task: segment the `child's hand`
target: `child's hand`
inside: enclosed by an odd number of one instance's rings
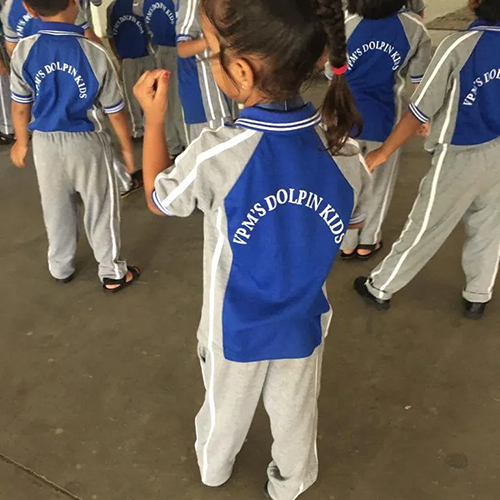
[[[143,109],[146,120],[151,120],[157,122],[164,122],[168,105],[168,92],[170,72],[159,69],[160,70],[146,71],[142,76],[134,87],[134,94]]]
[[[365,159],[368,168],[371,173],[378,167],[384,163],[389,159],[383,150],[383,148],[379,148],[369,153],[368,154]]]
[[[14,144],[11,150],[11,159],[14,165],[18,168],[25,168],[26,164],[25,160],[27,155],[28,150],[28,146],[21,143],[18,139]]]
[[[419,137],[427,138],[429,136],[430,130],[430,122],[425,122],[427,123],[422,124],[420,128],[417,130],[416,135]]]

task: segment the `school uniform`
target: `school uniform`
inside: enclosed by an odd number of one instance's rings
[[[380,147],[390,134],[402,115],[403,107],[403,95],[408,74],[413,84],[419,84],[430,61],[432,46],[430,37],[419,17],[415,13],[401,12],[393,16],[378,20],[365,19],[357,15],[352,15],[346,18],[346,28],[348,43],[348,69],[346,77],[352,91],[357,107],[363,118],[363,129],[358,138],[363,155]],[[383,165],[376,170],[373,176],[373,197],[367,208],[368,217],[362,229],[349,231],[343,243],[343,250],[353,250],[360,245],[366,247],[382,243],[382,226],[391,202],[399,166],[399,154],[395,154]]]
[[[367,215],[356,208],[370,177],[361,164],[359,155],[332,157],[326,151],[320,116],[311,104],[298,103],[291,112],[279,112],[267,106],[246,108],[234,125],[203,132],[176,161],[175,167],[157,176],[152,199],[160,211],[171,216],[187,217],[199,208],[204,214],[204,298],[201,322],[198,333],[200,359],[207,393],[205,402],[196,420],[196,450],[203,483],[217,487],[229,479],[236,457],[244,442],[261,394],[270,417],[274,439],[273,460],[269,467],[269,492],[274,500],[290,500],[306,490],[316,480],[318,469],[316,449],[317,411],[323,340],[327,333],[332,313],[325,292],[325,282],[349,223],[360,223]]]
[[[12,121],[10,94],[10,75],[0,76],[0,133],[6,136],[12,135],[14,132]],[[0,56],[8,67],[9,64],[9,59],[4,46],[4,37],[2,25],[0,21],[0,40],[1,46]],[[3,9],[3,3],[0,1],[0,9]]]
[[[33,133],[33,151],[49,245],[48,259],[50,272],[57,280],[66,278],[75,272],[75,256],[78,237],[78,211],[80,197],[85,208],[84,223],[87,236],[99,266],[99,278],[122,279],[127,271],[126,264],[120,257],[120,204],[116,179],[113,173],[113,152],[109,136],[104,131],[104,113],[111,114],[121,111],[125,106],[113,65],[103,47],[84,38],[84,29],[70,24],[41,22],[38,34],[20,41],[13,56],[11,68],[13,102],[32,105],[32,121],[29,126]]]
[[[157,68],[170,71],[169,90],[169,99],[166,123],[166,135],[170,154],[175,157],[184,150],[188,142],[187,133],[182,113],[182,108],[180,100],[178,82],[177,53],[175,35],[176,14],[174,0],[142,0],[140,9],[145,19],[146,26],[155,49],[154,55]]]
[[[4,8],[2,9],[1,18],[5,36],[5,40],[12,43],[17,43],[22,39],[33,35],[37,33],[41,26],[42,21],[38,18],[33,18],[26,10],[23,4],[23,0],[6,0]],[[87,19],[85,11],[82,7],[82,3],[80,3],[80,9],[75,24],[79,26],[85,30],[89,29],[90,25],[89,20]]]
[[[467,32],[456,33],[445,40],[439,48],[419,88],[411,99],[410,110],[423,123],[431,119],[431,131],[425,147],[433,153],[432,168],[422,181],[417,198],[403,232],[387,258],[373,271],[367,283],[368,290],[379,299],[388,299],[410,281],[434,255],[461,219],[465,221],[466,237],[462,260],[467,282],[462,296],[472,303],[487,303],[491,298],[498,269],[500,242],[500,168],[498,161],[500,154],[500,63],[500,25],[494,26],[482,21],[476,21]]]
[[[154,69],[155,61],[149,49],[149,42],[145,24],[143,17],[134,12],[134,0],[117,0],[108,7],[108,36],[112,39],[118,55],[121,59],[121,69],[123,86],[132,127],[132,134],[136,139],[144,136],[144,119],[141,106],[135,98],[133,92],[133,88],[144,72]]]
[[[205,127],[215,129],[232,121],[234,114],[233,103],[221,92],[216,83],[212,73],[208,49],[202,53],[190,58],[178,58],[179,72],[179,88],[185,121],[189,128],[190,140],[196,139]],[[179,0],[176,31],[177,31],[177,42],[189,41],[203,37],[202,31],[199,19],[200,0]]]

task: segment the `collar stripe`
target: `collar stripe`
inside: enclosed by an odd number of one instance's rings
[[[317,113],[310,118],[298,122],[284,123],[261,122],[243,118],[238,119],[235,123],[235,125],[239,125],[245,128],[264,131],[269,131],[286,132],[304,129],[319,125],[321,122],[321,115]]]

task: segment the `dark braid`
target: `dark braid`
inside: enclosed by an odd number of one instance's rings
[[[339,75],[334,74],[332,82],[322,107],[323,120],[326,130],[329,150],[334,154],[339,153],[353,132],[360,133],[362,126],[361,116],[357,110],[347,80],[343,74]],[[327,46],[330,63],[334,69],[342,69],[347,63],[347,43],[345,29],[345,17],[342,5],[342,0],[316,0],[316,11],[327,36]]]

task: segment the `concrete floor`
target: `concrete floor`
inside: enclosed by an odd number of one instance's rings
[[[3,274],[0,286],[1,347],[0,352],[0,500],[199,500],[260,499],[271,442],[266,415],[260,410],[231,482],[220,490],[209,490],[200,485],[193,449],[194,437],[193,419],[203,395],[195,338],[201,300],[202,217],[196,216],[186,220],[156,218],[147,212],[140,194],[126,200],[123,205],[123,253],[131,263],[141,265],[145,273],[137,285],[116,297],[102,294],[96,276],[96,266],[87,243],[82,240],[78,257],[79,274],[73,284],[60,287],[49,278],[45,263],[46,241],[32,162],[24,172],[11,167],[7,150],[0,150],[1,209],[0,240]],[[358,300],[351,288],[353,278],[370,270],[374,264],[336,263],[329,282],[329,292],[336,314],[327,344],[320,409],[319,450],[322,471],[318,483],[302,497],[306,500],[467,500],[498,500],[500,488],[500,421],[499,300],[494,299],[483,322],[472,323],[462,319],[460,293],[463,283],[460,261],[462,230],[458,229],[421,274],[394,299],[394,308],[386,314],[373,311]],[[430,161],[417,140],[406,149],[393,205],[385,227],[385,242],[389,244],[397,238]]]

